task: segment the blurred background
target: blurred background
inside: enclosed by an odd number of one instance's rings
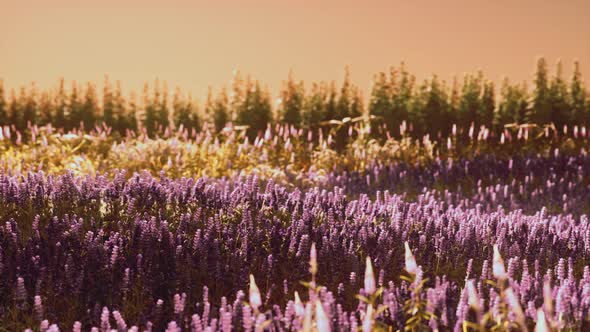
[[[36,81],[41,88],[54,86],[61,76],[68,80],[101,82],[106,74],[113,79],[122,81],[126,90],[140,91],[143,83],[159,77],[173,87],[180,86],[202,100],[210,85],[217,89],[228,83],[235,68],[263,82],[274,93],[292,69],[296,78],[307,82],[336,79],[338,83],[344,79],[344,66],[350,65],[352,80],[367,92],[373,74],[404,61],[419,81],[435,73],[448,81],[455,75],[482,70],[488,79],[499,82],[505,74],[514,82],[532,79],[536,56],[544,56],[552,69],[559,57],[563,60],[565,73],[570,73],[574,59],[579,59],[583,65],[590,60],[590,1],[578,0],[556,1],[485,1],[453,0],[447,1],[421,0],[409,2],[381,0],[357,1],[340,0],[308,1],[262,0],[243,1],[227,0],[173,0],[169,1],[107,0],[53,0],[0,0],[0,76],[7,86],[15,87]],[[582,77],[590,77],[590,66],[582,66]]]

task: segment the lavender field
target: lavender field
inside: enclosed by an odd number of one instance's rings
[[[48,127],[35,127],[18,143],[10,127],[3,127],[2,156],[3,170],[0,176],[0,330],[72,331],[379,331],[470,330],[521,331],[585,330],[590,328],[590,222],[587,216],[590,207],[588,138],[579,132],[530,140],[519,133],[512,139],[494,137],[448,140],[448,145],[435,151],[427,140],[374,142],[363,138],[367,124],[350,127],[360,134],[345,150],[336,150],[330,136],[308,144],[307,134],[279,126],[250,143],[246,135],[229,129],[221,140],[206,132],[192,136],[183,130],[158,139],[130,136],[110,147],[109,134],[98,128],[87,135],[79,130],[65,135]],[[149,157],[152,148],[169,160],[160,166]],[[224,160],[224,171],[217,177],[208,163]],[[124,159],[115,152],[122,144],[133,156]],[[312,167],[295,167],[306,160]],[[335,154],[344,155],[346,160],[333,159]],[[199,155],[205,164],[194,164]],[[184,176],[188,171],[201,176]]]
[[[534,90],[505,81],[500,92],[480,73],[466,75],[463,85],[448,86],[435,76],[419,85],[403,66],[375,75],[367,106],[363,102],[361,90],[351,83],[348,69],[341,90],[332,82],[314,83],[310,91],[289,77],[275,104],[257,80],[233,78],[231,92],[210,93],[202,107],[178,90],[172,95],[157,80],[152,90],[147,84],[140,102],[106,80],[101,94],[91,82],[84,88],[74,82],[68,91],[62,79],[56,89],[39,91],[34,85],[6,96],[0,80],[0,331],[191,331],[195,332],[264,331],[590,331],[590,101],[577,61],[569,84],[561,77],[561,63],[555,76],[548,76],[545,59],[538,59]]]

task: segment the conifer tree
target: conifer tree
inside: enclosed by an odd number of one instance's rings
[[[86,130],[92,129],[95,125],[96,119],[95,113],[97,112],[98,106],[97,95],[94,84],[88,83],[85,94],[84,100],[80,108],[80,111],[78,115],[80,119],[76,119],[78,123],[83,123]]]
[[[481,102],[480,98],[482,93],[482,87],[481,85],[483,77],[480,71],[476,77],[468,73],[465,77],[462,89],[458,118],[458,125],[466,131],[469,129],[472,124],[477,126],[477,113],[481,106]]]
[[[394,131],[398,127],[394,112],[391,97],[391,91],[387,77],[383,71],[374,76],[371,90],[371,94],[369,102],[369,114],[375,116],[375,119],[371,122],[373,128],[377,128],[379,124],[384,123],[390,132]]]
[[[459,111],[460,103],[460,99],[459,84],[458,80],[455,75],[453,78],[449,100],[448,112],[447,113],[448,118],[447,123],[448,128],[446,134],[448,135],[452,131],[453,125],[457,125]]]
[[[337,110],[338,96],[335,81],[332,81],[329,86],[327,91],[326,102],[324,110],[323,117],[322,121],[327,121],[337,119]]]
[[[532,112],[530,119],[533,122],[540,125],[551,123],[551,105],[549,101],[549,97],[548,74],[546,60],[542,57],[540,57],[537,62],[537,68],[534,81],[535,87],[533,95]]]
[[[35,125],[37,122],[37,114],[38,110],[37,99],[37,89],[34,83],[32,83],[28,96],[24,86],[21,90],[21,97],[23,100],[23,122],[19,128],[24,131],[30,125]]]
[[[213,118],[215,103],[211,86],[210,87],[209,85],[206,99],[203,110],[203,122],[209,125],[214,123]]]
[[[571,122],[574,124],[589,124],[590,120],[590,114],[586,113],[585,109],[586,91],[584,86],[580,69],[579,63],[576,59],[574,62],[574,68],[569,91],[571,103],[570,105],[571,107]]]
[[[325,99],[323,91],[322,85],[317,83],[313,83],[310,94],[306,98],[302,115],[304,127],[315,132],[320,127],[320,123],[323,119],[324,107],[325,107],[324,100]]]
[[[8,106],[5,97],[5,93],[3,80],[0,79],[0,126],[8,124]]]
[[[294,125],[298,129],[301,125],[302,120],[301,111],[303,106],[305,95],[304,87],[302,81],[298,83],[294,81],[291,70],[287,81],[283,83],[283,87],[281,93],[281,101],[279,111],[279,120],[284,124]]]
[[[146,83],[144,86],[143,104],[144,108],[143,120],[142,122],[145,129],[150,136],[154,135],[157,127],[157,108],[159,104],[159,82],[156,78],[154,89],[154,94],[153,99],[149,97],[149,87]]]
[[[141,114],[137,100],[137,96],[135,92],[131,91],[129,97],[128,108],[125,114],[127,118],[127,123],[129,123],[129,130],[135,131],[139,129],[141,124],[140,114]]]
[[[225,86],[217,97],[214,104],[212,109],[213,123],[216,131],[219,132],[225,127],[229,120],[229,100]]]
[[[59,129],[64,129],[67,125],[66,119],[67,109],[67,98],[65,90],[65,82],[63,78],[61,78],[59,84],[58,90],[55,99],[55,113],[53,126]]]
[[[494,114],[496,106],[495,89],[493,81],[488,81],[483,84],[483,89],[479,111],[477,118],[478,122],[476,124],[478,127],[483,125],[487,128],[492,129],[493,125]]]
[[[236,70],[232,79],[231,89],[229,97],[228,122],[232,122],[235,121],[238,115],[242,110],[244,106],[246,95],[248,92],[248,87],[250,79],[251,78],[247,78],[246,82],[242,79],[240,71]],[[246,87],[244,87],[244,83],[246,83]]]
[[[429,134],[433,138],[443,134],[446,130],[445,122],[446,122],[445,116],[447,112],[448,103],[444,85],[439,79],[437,75],[433,75],[428,84],[429,85],[428,90],[426,103],[423,112],[424,117],[423,122],[425,128],[423,128],[424,132]]]
[[[202,120],[199,109],[198,103],[194,101],[192,96],[190,93],[186,104],[186,108],[188,109],[189,117],[189,122],[190,126],[186,129],[194,130],[193,129],[198,132],[201,130],[203,123],[202,125]]]
[[[189,131],[189,133],[193,129],[200,129],[200,119],[198,115],[198,112],[194,104],[191,96],[186,100],[182,98],[181,92],[179,88],[177,88],[173,97],[173,110],[174,124],[177,129],[181,125]]]
[[[48,91],[44,91],[40,97],[39,105],[38,120],[38,124],[41,125],[53,124],[53,116],[55,112],[55,105],[51,93]]]
[[[528,123],[529,119],[528,96],[525,84],[519,85],[512,85],[507,78],[504,78],[501,90],[501,96],[497,112],[495,114],[494,123],[496,128],[501,129],[506,125],[515,123],[520,124]]]
[[[74,80],[72,83],[72,89],[70,93],[69,102],[68,107],[66,115],[68,126],[66,129],[69,130],[80,127],[81,123],[81,118],[82,118],[81,114],[82,104],[80,100],[78,84]]]
[[[404,119],[408,124],[414,120],[411,119],[416,118],[414,113],[418,111],[415,109],[414,94],[415,76],[411,75],[406,69],[404,61],[400,64],[399,77],[400,75],[399,84],[395,84],[396,81],[389,81],[394,84],[392,102],[393,107],[392,124],[394,133],[400,133],[399,128]]]
[[[113,115],[115,123],[114,127],[119,133],[124,134],[127,129],[133,129],[135,122],[135,114],[130,113],[133,112],[127,108],[127,103],[124,97],[122,89],[121,81],[117,79],[115,90],[112,97],[113,101]]]
[[[115,121],[114,110],[114,101],[112,89],[108,76],[105,76],[104,84],[103,89],[103,100],[102,105],[103,113],[102,120],[107,126],[112,127]]]
[[[410,134],[414,137],[420,137],[424,136],[427,132],[425,129],[425,111],[429,98],[430,81],[424,80],[417,88],[416,93],[412,97],[410,103],[409,113],[408,120],[408,125],[410,129]]]
[[[158,127],[161,127],[163,129],[167,128],[170,124],[170,115],[168,102],[169,94],[167,84],[164,80],[162,90],[161,101],[158,106],[157,119]]]
[[[24,92],[24,87],[21,90],[21,98],[17,98],[15,90],[11,88],[10,95],[10,103],[8,115],[9,115],[9,121],[10,125],[14,125],[17,129],[21,130],[21,128],[23,121],[23,108],[21,102],[23,99],[22,95]]]
[[[553,122],[560,131],[565,124],[569,124],[570,108],[568,100],[568,95],[567,86],[562,76],[562,66],[561,61],[558,61],[556,65],[556,73],[551,82],[548,94],[548,99],[551,115],[551,122]]]
[[[240,125],[247,125],[248,129],[247,133],[250,138],[254,138],[258,134],[264,131],[272,121],[272,109],[268,92],[262,90],[258,81],[254,82],[248,79],[246,83],[246,88],[247,88],[244,102],[237,115],[236,123]]]

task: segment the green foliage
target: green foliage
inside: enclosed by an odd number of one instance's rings
[[[557,128],[561,130],[562,127],[570,122],[569,116],[571,112],[567,112],[570,108],[568,97],[567,85],[566,84],[562,77],[562,65],[560,61],[556,64],[556,73],[551,82],[548,93],[548,99],[551,109],[551,122],[555,124]]]
[[[302,115],[303,119],[303,125],[311,130],[316,131],[320,127],[320,123],[323,119],[323,115],[325,111],[325,107],[324,102],[325,96],[323,87],[320,84],[314,83],[311,90],[311,94],[307,96],[307,97],[304,103],[304,110]]]
[[[219,131],[229,122],[248,126],[248,134],[251,138],[265,130],[275,117],[279,123],[313,131],[312,138],[317,142],[320,131],[325,138],[330,133],[340,149],[344,146],[352,133],[342,126],[335,128],[330,125],[330,121],[354,118],[367,114],[371,115],[371,135],[382,142],[389,137],[401,138],[400,125],[406,123],[404,135],[419,138],[426,134],[437,140],[449,136],[454,124],[465,137],[472,124],[476,133],[482,125],[498,134],[505,125],[530,123],[542,126],[553,124],[559,131],[566,125],[590,126],[590,96],[586,91],[578,62],[574,63],[573,75],[570,82],[564,81],[560,62],[553,77],[549,76],[546,61],[540,57],[534,80],[534,89],[529,93],[526,83],[513,85],[506,79],[497,92],[492,82],[485,79],[482,72],[465,75],[462,81],[454,80],[449,84],[435,75],[416,86],[415,76],[408,72],[403,62],[398,66],[374,76],[366,110],[361,93],[361,89],[352,83],[348,67],[341,87],[337,87],[335,82],[313,82],[307,92],[302,81],[294,81],[292,73],[283,84],[275,110],[269,92],[261,87],[261,83],[250,78],[244,79],[237,70],[227,93],[224,87],[216,96],[209,90],[206,101],[202,107],[187,95],[176,92],[170,97],[165,83],[156,79],[151,89],[146,83],[139,101],[133,93],[129,96],[123,94],[120,81],[113,85],[106,77],[100,91],[94,84],[79,85],[75,82],[66,90],[64,79],[60,80],[57,89],[38,91],[36,86],[7,89],[0,82],[0,124],[9,124],[24,133],[32,126],[52,123],[53,127],[66,131],[83,126],[87,130],[103,124],[122,135],[127,131],[140,129],[151,137],[159,136],[175,127],[199,129],[204,125],[214,127]]]
[[[533,104],[532,108],[533,112],[531,117],[529,120],[537,124],[548,124],[551,120],[551,108],[549,92],[549,81],[547,65],[545,59],[541,57],[537,62],[537,68],[534,81],[535,87],[533,95]]]
[[[586,96],[586,91],[582,80],[579,63],[578,61],[574,61],[574,68],[572,78],[570,85],[571,116],[570,120],[574,123],[590,125],[590,108],[585,108]],[[590,107],[590,104],[587,106]]]
[[[305,90],[302,80],[298,83],[294,81],[294,80],[290,71],[288,80],[283,84],[283,88],[281,92],[281,96],[279,110],[279,118],[282,123],[292,125],[297,128],[301,127],[302,121],[302,111],[305,100]]]
[[[8,114],[7,103],[5,97],[5,92],[4,87],[3,80],[0,79],[0,125],[3,125],[8,123]]]
[[[523,84],[523,86],[511,85],[507,79],[504,79],[501,91],[501,100],[497,111],[494,117],[494,123],[497,128],[503,128],[505,125],[513,123],[523,124],[528,122],[528,104],[526,88]]]
[[[483,84],[483,90],[481,100],[481,104],[477,118],[478,122],[476,123],[477,127],[482,126],[482,125],[488,128],[492,128],[493,124],[494,113],[496,108],[495,101],[496,103],[495,92],[495,88],[493,82],[488,81]]]
[[[249,126],[247,132],[249,137],[252,138],[265,130],[272,121],[272,110],[269,93],[261,89],[259,82],[252,82],[251,80],[247,80],[246,85],[246,92],[242,103],[237,108],[236,124]]]
[[[180,89],[178,87],[173,98],[173,112],[174,124],[175,128],[183,127],[190,131],[199,130],[201,126],[201,120],[199,116],[198,112],[190,94],[187,99],[182,98]]]
[[[213,123],[217,132],[221,131],[229,120],[230,118],[229,116],[228,97],[225,89],[223,89],[221,93],[217,98],[215,102],[212,107],[213,119]]]
[[[476,125],[479,123],[478,118],[478,113],[482,107],[481,106],[482,85],[483,75],[481,71],[476,76],[467,74],[464,78],[461,97],[459,104],[458,122],[458,126],[465,129],[470,128],[471,124]]]

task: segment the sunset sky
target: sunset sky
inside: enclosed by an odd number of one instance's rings
[[[373,74],[405,59],[411,72],[421,80],[435,72],[445,79],[481,68],[490,79],[499,80],[504,74],[517,81],[531,78],[536,56],[544,55],[552,66],[559,57],[563,60],[565,73],[569,78],[573,58],[580,59],[586,82],[590,76],[590,0],[541,1],[521,0],[514,1],[434,0],[401,1],[391,0],[350,1],[346,0],[300,1],[272,0],[229,1],[183,0],[156,1],[152,0],[0,0],[0,76],[9,87],[36,81],[42,87],[53,86],[61,76],[69,80],[101,82],[105,74],[122,81],[124,88],[138,90],[144,82],[159,77],[173,87],[177,85],[199,97],[204,95],[209,84],[216,89],[229,82],[235,68],[262,81],[275,90],[292,68],[296,78],[308,81],[342,79],[345,65],[350,65],[354,81],[366,90]]]

